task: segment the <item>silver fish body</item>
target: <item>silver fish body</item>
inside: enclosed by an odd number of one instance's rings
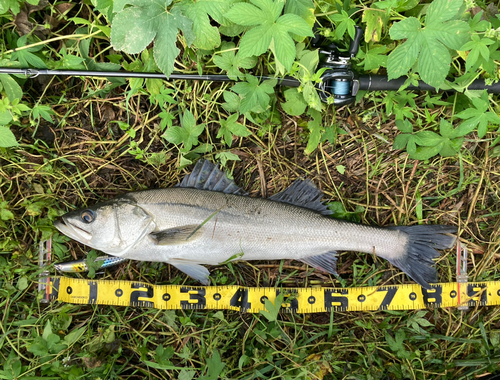
[[[254,198],[236,194],[196,188],[178,187],[129,193],[86,209],[68,213],[55,225],[61,232],[89,246],[114,256],[143,261],[167,262],[204,283],[208,283],[208,270],[199,264],[219,264],[233,259],[259,260],[296,259],[331,273],[335,273],[336,256],[335,251],[355,251],[373,254],[386,259],[403,270],[424,287],[429,287],[428,282],[436,280],[432,259],[439,255],[435,248],[449,248],[456,238],[444,234],[454,232],[456,228],[445,226],[424,226],[381,228],[346,222],[323,215],[327,213],[318,199],[311,201],[312,209],[306,208],[309,196],[318,198],[319,191],[309,182],[302,181],[282,196],[271,199]]]

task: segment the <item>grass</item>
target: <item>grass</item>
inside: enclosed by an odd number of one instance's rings
[[[40,77],[24,82],[24,101],[31,106],[45,103],[55,112],[52,123],[23,116],[12,129],[21,145],[13,149],[1,149],[0,182],[0,379],[66,378],[146,379],[379,379],[388,378],[433,379],[469,379],[497,371],[500,361],[500,310],[484,306],[464,312],[448,308],[413,311],[339,312],[298,315],[279,314],[277,318],[233,312],[188,310],[162,311],[141,308],[39,303],[37,249],[40,240],[53,236],[55,262],[84,258],[89,249],[58,234],[52,224],[58,215],[128,191],[173,186],[191,169],[180,169],[179,148],[162,138],[161,115],[165,108],[149,100],[151,91],[146,88],[133,89],[126,82],[110,91],[110,83],[102,79],[55,77]],[[198,139],[214,149],[203,156],[209,159],[228,151],[240,159],[225,164],[236,181],[253,196],[269,196],[283,189],[298,177],[310,177],[325,193],[325,199],[334,204],[339,216],[372,225],[411,224],[449,224],[459,226],[460,238],[472,253],[468,271],[472,281],[500,281],[498,262],[500,255],[500,165],[498,147],[490,147],[500,132],[490,132],[481,140],[470,134],[458,156],[446,158],[436,157],[427,161],[413,161],[405,151],[391,149],[397,132],[394,115],[386,110],[384,93],[370,93],[354,106],[335,109],[329,105],[323,114],[323,125],[334,125],[339,133],[334,144],[325,140],[311,155],[304,154],[308,140],[307,117],[293,117],[284,113],[277,102],[263,115],[255,115],[255,123],[239,118],[253,134],[246,138],[235,138],[230,149],[216,137],[220,119],[228,116],[223,107],[226,84],[177,81],[160,85],[172,90],[178,105],[167,106],[177,122],[180,111],[189,108],[206,127]],[[406,283],[411,280],[384,260],[347,251],[339,256],[340,281],[293,261],[237,263],[210,268],[217,283],[253,286],[360,286]],[[102,279],[121,279],[163,284],[197,284],[185,275],[165,264],[130,262],[96,276]],[[445,251],[437,262],[440,283],[455,281],[455,252]],[[423,121],[423,129],[436,127],[426,120],[425,94],[418,94],[414,114]],[[438,106],[427,111],[438,116],[450,114],[450,107]],[[93,19],[91,13],[78,16]],[[56,52],[61,46],[50,45]]]

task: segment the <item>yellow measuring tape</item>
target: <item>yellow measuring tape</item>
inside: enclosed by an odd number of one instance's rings
[[[223,309],[254,313],[265,310],[265,298],[273,302],[281,292],[284,296],[281,311],[291,313],[310,313],[336,311],[412,310],[433,307],[459,307],[463,309],[468,307],[500,305],[500,282],[496,281],[471,283],[442,283],[432,285],[432,289],[427,290],[416,284],[393,285],[374,287],[338,288],[315,287],[307,288],[281,288],[226,286],[193,286],[171,285],[154,285],[140,282],[80,279],[61,277],[47,277],[46,282],[46,298],[76,304],[93,304],[122,306],[145,307],[161,309],[207,309],[218,310]]]

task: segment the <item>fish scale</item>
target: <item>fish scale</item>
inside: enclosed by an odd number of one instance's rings
[[[199,264],[219,264],[233,259],[257,260],[296,259],[329,273],[335,273],[336,261],[336,251],[355,251],[373,254],[386,259],[401,269],[426,289],[437,278],[432,259],[439,256],[437,249],[449,248],[455,243],[455,237],[446,234],[455,232],[456,228],[449,226],[420,226],[378,227],[353,223],[328,217],[329,211],[321,201],[322,193],[308,180],[296,180],[290,187],[268,199],[249,197],[220,171],[216,166],[206,161],[199,161],[190,176],[186,177],[178,187],[132,192],[86,209],[70,212],[54,225],[63,233],[89,246],[115,256],[143,261],[156,261],[169,263],[204,284],[208,284],[209,271]]]

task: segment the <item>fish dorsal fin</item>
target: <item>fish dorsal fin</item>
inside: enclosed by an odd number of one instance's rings
[[[322,214],[323,215],[330,215],[332,212],[320,201],[323,197],[323,192],[316,187],[309,179],[304,180],[296,180],[286,189],[270,197],[269,199],[275,201],[287,203],[298,206],[310,209]]]
[[[225,175],[217,166],[206,160],[199,160],[196,164],[191,174],[185,176],[181,183],[179,185],[180,187],[221,192],[228,194],[247,195],[248,194]]]

